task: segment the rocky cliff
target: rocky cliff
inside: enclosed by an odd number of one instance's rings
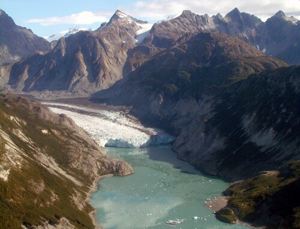
[[[0,9],[0,65],[8,64],[13,63],[21,59],[26,57],[32,53],[39,51],[50,51],[50,43],[44,39],[35,35],[31,30],[16,25],[11,17],[8,16],[4,11]]]
[[[0,228],[43,228],[58,225],[62,228],[95,228],[89,214],[93,210],[86,200],[95,180],[100,176],[108,174],[121,175],[127,175],[132,173],[132,168],[125,162],[107,158],[103,148],[99,148],[97,144],[69,118],[64,115],[57,115],[44,106],[37,102],[33,102],[26,98],[10,95],[0,95],[0,102],[0,205]]]

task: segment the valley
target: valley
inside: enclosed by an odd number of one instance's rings
[[[264,20],[230,5],[230,11],[210,14],[199,11],[199,0],[190,11],[179,3],[180,12],[170,17],[160,13],[159,20],[151,12],[160,10],[159,6],[141,15],[137,7],[145,10],[143,0],[131,5],[134,10],[127,10],[141,20],[119,10],[94,12],[100,4],[84,5],[92,8],[93,12],[85,11],[74,13],[71,8],[57,8],[63,14],[69,9],[72,14],[63,17],[31,18],[26,23],[40,23],[44,27],[56,25],[57,31],[63,31],[45,39],[34,34],[32,30],[18,25],[4,10],[0,9],[0,229],[40,229],[141,228],[242,228],[248,227],[272,229],[300,228],[300,204],[298,195],[300,188],[300,29],[300,2],[294,0],[292,8],[282,3],[273,5],[272,11],[264,5],[263,9],[269,11]],[[73,21],[86,23],[83,27],[72,24],[67,31],[62,25]],[[83,29],[94,20],[98,23],[96,29]],[[247,2],[253,9],[257,7],[253,2]],[[24,12],[20,9],[25,14],[34,12],[33,8]],[[19,12],[13,15],[20,21]],[[153,6],[157,6],[158,1],[151,1]],[[102,5],[114,4],[113,0]],[[256,10],[261,17],[262,11]]]
[[[127,120],[125,113],[121,118],[120,113],[124,109],[113,107],[114,111],[103,105],[101,110],[82,105],[73,98],[73,104],[62,103],[44,102],[53,111],[59,114],[63,113],[69,116],[93,138],[100,145],[105,142],[107,152],[107,156],[124,160],[133,166],[134,174],[126,177],[115,177],[105,178],[99,182],[98,190],[92,194],[91,205],[97,210],[95,214],[99,224],[105,228],[131,229],[136,228],[168,228],[167,221],[179,219],[183,222],[181,226],[187,228],[247,228],[242,226],[228,225],[217,220],[212,210],[204,204],[221,195],[223,190],[228,187],[228,183],[216,178],[205,175],[186,162],[179,160],[169,145],[163,146],[161,144],[170,144],[173,139],[161,131],[145,127],[129,116]],[[153,135],[157,135],[155,139],[163,138],[170,141],[157,141],[150,144],[145,144]],[[111,138],[117,138],[114,144]],[[91,126],[87,126],[88,122]],[[195,215],[198,219],[194,219]]]

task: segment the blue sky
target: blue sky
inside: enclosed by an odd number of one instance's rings
[[[220,12],[223,16],[237,6],[242,12],[246,12],[257,15],[264,20],[273,15],[279,10],[283,10],[288,15],[293,15],[300,20],[300,0],[205,0],[114,0],[53,0],[49,1],[43,0],[0,0],[0,8],[4,10],[8,15],[12,17],[17,25],[23,26],[32,29],[34,33],[40,36],[48,36],[61,31],[78,26],[82,27],[95,29],[99,27],[102,22],[108,21],[114,12],[118,9],[130,15],[139,19],[155,22],[173,14],[179,14],[186,9],[192,10],[194,13],[214,15]]]

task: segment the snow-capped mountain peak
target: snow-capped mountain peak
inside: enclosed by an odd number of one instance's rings
[[[119,10],[117,10],[115,14],[121,18],[130,18],[132,17],[124,13]]]
[[[76,27],[74,28],[70,28],[67,30],[62,31],[58,33],[52,35],[48,37],[43,37],[50,42],[57,40],[58,40],[63,37],[68,37],[68,36],[76,33],[80,31],[87,31],[88,29],[80,27]]]

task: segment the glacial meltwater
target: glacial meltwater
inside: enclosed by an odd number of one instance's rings
[[[124,177],[116,177],[106,178],[100,181],[98,189],[92,196],[91,204],[96,210],[96,216],[99,224],[107,229],[162,228],[210,229],[219,228],[229,229],[246,228],[242,226],[226,224],[221,222],[216,219],[211,209],[206,207],[204,202],[220,195],[228,187],[228,183],[218,179],[204,175],[186,162],[179,160],[174,152],[168,147],[151,147],[149,148],[132,149],[112,148],[107,148],[108,155],[114,157],[122,159],[130,163],[133,167],[135,174]],[[166,224],[167,221],[177,219],[183,223],[175,226]],[[199,219],[194,219],[195,215]]]

